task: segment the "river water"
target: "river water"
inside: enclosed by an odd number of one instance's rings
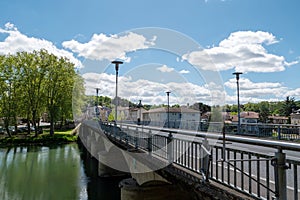
[[[84,154],[76,143],[64,145],[47,147],[36,146],[0,148],[0,199],[3,200],[116,200],[120,199],[120,191],[118,187],[118,183],[123,178],[99,178],[97,175],[97,162]]]

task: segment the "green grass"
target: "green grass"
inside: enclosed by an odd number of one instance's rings
[[[32,135],[15,135],[11,137],[7,137],[0,139],[0,146],[12,146],[33,145],[44,145],[46,146],[51,145],[64,144],[73,142],[77,141],[77,136],[76,136],[72,134],[72,130],[64,131],[58,131],[53,134],[55,135],[49,135],[49,130],[45,130],[44,129],[43,134],[41,134],[36,137],[35,136],[31,134]]]

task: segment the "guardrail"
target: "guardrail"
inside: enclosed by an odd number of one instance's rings
[[[212,122],[206,123],[208,122],[190,121],[179,120],[177,121],[170,121],[169,124],[167,122],[153,121],[140,121],[139,124],[146,126],[148,125],[154,127],[162,127],[166,128],[168,127],[176,129],[181,129],[197,131],[206,132],[214,132],[218,133],[222,132],[224,125],[226,134],[237,135],[243,135],[259,137],[276,139],[281,140],[300,140],[300,125],[282,124],[260,123],[241,123],[240,133],[237,132],[237,123],[230,123]],[[137,124],[137,122],[131,121],[123,121],[123,123],[133,124]]]
[[[298,200],[300,191],[299,185],[300,179],[300,159],[297,159],[300,148],[300,144],[283,141],[278,141],[261,139],[250,137],[231,135],[226,134],[225,128],[223,128],[223,134],[219,134],[208,132],[201,132],[185,130],[145,126],[129,124],[119,124],[101,123],[101,128],[112,137],[132,147],[138,148],[160,157],[172,163],[175,163],[189,170],[199,173],[204,177],[203,181],[213,180],[258,199],[277,199],[281,200],[292,199]],[[267,153],[259,152],[261,147],[265,152],[267,147]]]

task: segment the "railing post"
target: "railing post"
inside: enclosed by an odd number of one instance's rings
[[[135,149],[138,149],[138,128],[136,127],[134,140],[135,144]]]
[[[173,157],[173,141],[172,143],[173,137],[172,132],[169,132],[167,139],[167,149],[168,161],[170,164],[173,163],[174,158]]]
[[[287,168],[286,163],[286,154],[282,152],[282,149],[280,148],[279,147],[278,152],[275,153],[275,162],[273,162],[273,166],[275,167],[274,171],[275,175],[275,178],[276,200],[287,200],[287,190],[286,171]]]
[[[278,126],[278,131],[277,129],[278,135],[277,134],[278,140],[281,140],[281,129],[279,124]]]
[[[152,134],[150,129],[149,131],[147,141],[148,147],[147,148],[150,156],[152,153]]]

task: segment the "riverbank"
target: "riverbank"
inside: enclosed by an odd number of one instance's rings
[[[56,134],[51,135],[47,132],[39,135],[37,137],[33,135],[21,134],[14,135],[11,137],[2,137],[0,140],[0,147],[19,146],[35,145],[40,146],[47,146],[61,144],[65,144],[75,142],[77,141],[77,136],[72,134],[70,134],[74,131],[70,130],[69,131],[59,132],[54,133]]]

